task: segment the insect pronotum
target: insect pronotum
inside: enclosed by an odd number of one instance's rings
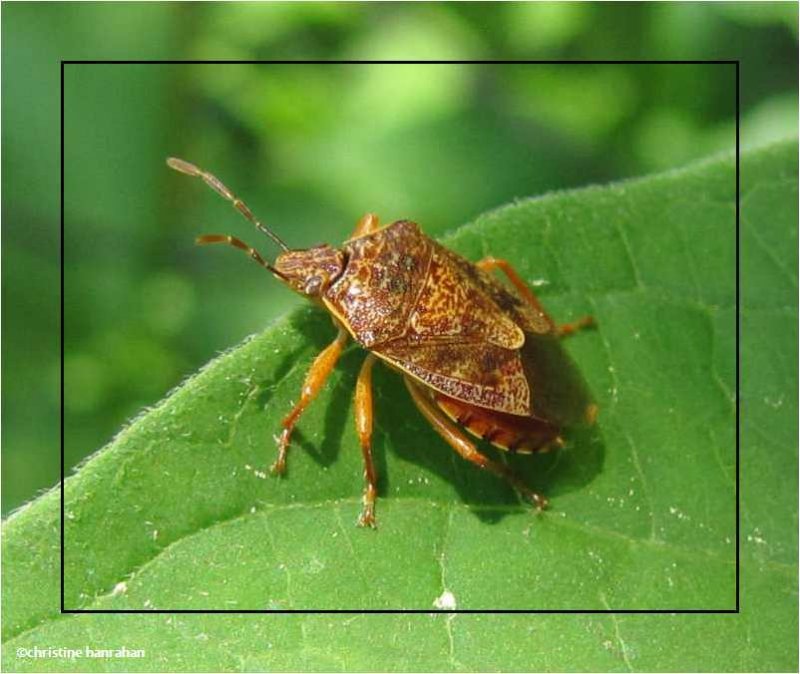
[[[256,250],[232,235],[209,234],[196,238],[199,244],[225,243],[240,249],[290,288],[330,312],[338,336],[312,361],[297,402],[283,419],[277,457],[270,470],[283,475],[292,432],[301,415],[321,389],[351,337],[368,352],[357,379],[355,394],[355,422],[363,456],[365,485],[359,525],[374,527],[377,478],[371,450],[373,415],[371,380],[373,366],[377,358],[401,374],[415,404],[434,429],[466,460],[505,479],[540,511],[548,505],[545,497],[532,490],[504,464],[488,458],[461,429],[506,451],[522,453],[542,452],[562,445],[561,428],[574,423],[595,421],[597,409],[558,343],[561,338],[594,323],[590,316],[559,327],[545,311],[535,295],[506,260],[489,257],[472,264],[425,235],[415,223],[403,219],[381,228],[375,214],[365,214],[340,249],[326,244],[295,251],[255,217],[248,207],[213,175],[185,161],[170,157],[166,163],[177,171],[202,179],[281,249],[274,263],[267,262]],[[509,287],[490,273],[500,269],[511,283]]]

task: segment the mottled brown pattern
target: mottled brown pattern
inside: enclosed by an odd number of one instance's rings
[[[501,348],[484,342],[439,344],[410,344],[401,339],[375,348],[376,354],[412,375],[429,386],[452,397],[491,409],[519,415],[528,415],[530,411],[530,392],[518,350]],[[482,366],[488,353],[495,367],[487,369]]]
[[[415,223],[399,221],[378,231],[347,242],[343,248],[348,261],[343,273],[324,295],[325,301],[346,324],[356,340],[367,349],[404,334],[408,318],[427,274],[433,242],[421,232]]]
[[[545,334],[552,331],[552,323],[544,313],[538,311],[532,307],[519,296],[514,288],[500,281],[492,275],[480,269],[472,263],[446,249],[443,249],[450,258],[453,264],[468,269],[474,285],[481,288],[494,302],[500,310],[525,332],[540,334]]]
[[[520,416],[531,416],[531,389],[519,353],[525,341],[525,332],[545,334],[552,330],[550,322],[520,298],[516,292],[492,276],[424,235],[413,222],[399,221],[380,230],[346,242],[344,249],[347,262],[343,272],[324,294],[324,301],[362,346],[436,390],[453,398],[494,410]]]
[[[473,338],[508,349],[519,349],[524,342],[523,332],[493,300],[491,295],[480,285],[475,283],[460,262],[465,262],[437,244],[432,243],[432,254],[425,283],[409,318],[406,336],[409,342],[422,341],[432,337],[438,340],[445,337]]]

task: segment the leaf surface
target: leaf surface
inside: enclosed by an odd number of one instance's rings
[[[600,328],[571,338],[566,345],[601,408],[597,429],[573,433],[567,449],[551,455],[508,459],[533,487],[549,495],[553,509],[537,517],[502,483],[458,459],[418,415],[397,375],[380,367],[375,373],[376,461],[381,478],[377,533],[354,527],[360,507],[361,459],[353,426],[352,391],[363,352],[350,347],[322,394],[302,418],[285,480],[267,477],[280,420],[295,399],[311,359],[335,334],[328,317],[314,308],[299,310],[217,359],[129,426],[66,481],[65,607],[72,609],[428,609],[454,602],[458,609],[732,609],[736,607],[735,416],[735,163],[726,155],[682,170],[609,186],[557,193],[503,207],[444,237],[444,244],[473,260],[489,254],[510,260],[560,323],[591,312]],[[742,492],[741,529],[742,613],[725,615],[72,615],[59,613],[59,492],[49,492],[12,516],[3,526],[5,668],[9,670],[337,670],[354,669],[789,670],[797,667],[796,353],[797,145],[789,143],[750,153],[742,158]],[[146,649],[143,659],[19,659],[15,649],[48,646],[118,648]]]

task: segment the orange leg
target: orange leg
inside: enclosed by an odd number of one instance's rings
[[[565,337],[571,335],[580,330],[595,326],[595,319],[591,316],[585,316],[575,321],[558,326],[558,333],[559,337]]]
[[[284,474],[286,467],[286,456],[292,431],[302,413],[319,392],[333,369],[348,340],[348,333],[340,327],[336,339],[318,354],[308,371],[301,391],[301,395],[299,400],[282,422],[283,430],[279,439],[278,457],[271,467],[271,473],[279,475]]]
[[[403,378],[415,404],[423,415],[440,435],[452,446],[459,455],[478,466],[491,472],[507,481],[525,498],[533,502],[539,511],[547,507],[547,498],[531,490],[508,468],[504,465],[493,461],[478,451],[474,444],[470,442],[426,394],[423,388],[408,377]]]
[[[379,217],[372,213],[367,213],[359,219],[354,230],[351,235],[349,240],[357,238],[361,236],[375,232],[379,229]]]
[[[551,325],[554,332],[560,337],[568,336],[581,329],[595,325],[592,316],[586,316],[574,322],[558,326],[554,322],[544,309],[533,292],[517,273],[507,260],[488,257],[476,263],[479,268],[487,272],[497,268],[501,269],[522,297],[535,311],[544,316]]]
[[[373,425],[372,370],[376,358],[373,354],[369,354],[363,362],[356,384],[355,397],[355,413],[356,427],[360,442],[363,457],[365,486],[363,497],[363,509],[358,521],[358,526],[376,527],[374,509],[377,492],[377,478],[371,451],[371,442]]]

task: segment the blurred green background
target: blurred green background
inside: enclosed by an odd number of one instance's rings
[[[342,242],[361,213],[374,209],[385,222],[407,216],[435,236],[516,198],[667,169],[734,146],[734,74],[732,65],[183,65],[66,65],[64,75],[64,155],[65,453],[67,470],[107,442],[120,427],[223,349],[231,347],[300,300],[235,250],[194,247],[193,237],[206,232],[234,233],[272,256],[270,243],[200,182],[167,170],[163,158],[177,154],[217,174],[292,246]],[[160,3],[134,4],[15,3],[2,5],[3,70],[2,127],[3,513],[57,482],[59,471],[59,59],[67,59],[589,59],[742,59],[742,139],[744,148],[797,134],[797,7],[793,3],[521,4],[305,4]]]

